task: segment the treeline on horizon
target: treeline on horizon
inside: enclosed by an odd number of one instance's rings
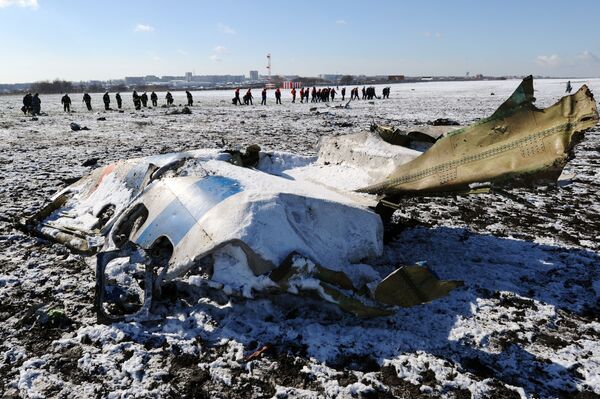
[[[57,79],[53,81],[41,81],[32,83],[30,87],[29,91],[33,93],[46,94],[57,94],[77,92],[90,92],[92,93],[105,91],[105,86],[98,84],[74,84],[68,81]],[[121,91],[127,91],[127,86],[122,85],[111,88],[114,90]]]
[[[92,93],[103,92],[108,89],[104,85],[98,84],[73,84],[73,82],[59,79],[51,81],[46,80],[32,83],[29,89],[29,92],[43,94],[57,94],[83,92],[88,92]],[[294,82],[301,82],[305,85],[319,85],[331,83],[319,78],[296,78]],[[136,85],[136,89],[141,91],[160,90],[164,90],[166,87],[153,85]],[[110,91],[125,92],[130,89],[124,85],[115,85],[110,87]],[[353,82],[353,77],[349,75],[344,75],[339,84],[349,84]],[[278,76],[273,77],[273,83],[278,84],[284,80]]]

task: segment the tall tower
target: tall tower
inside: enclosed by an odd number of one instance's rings
[[[266,68],[268,69],[268,77],[269,83],[271,80],[271,54],[269,53],[266,55],[268,63]]]

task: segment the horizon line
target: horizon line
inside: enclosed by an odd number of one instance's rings
[[[598,79],[600,76],[550,76],[542,75],[522,74],[490,75],[478,74],[473,76],[457,75],[404,75],[404,82],[408,79],[415,78],[460,78],[466,80],[482,80],[472,77],[481,75],[485,79],[518,78],[529,76],[540,79]],[[59,77],[48,79],[43,79],[25,82],[0,82],[0,86],[7,85],[24,85],[44,82],[63,81],[72,83],[91,82],[100,82],[105,83],[113,81],[123,81],[126,77],[121,78],[101,79],[77,80],[70,80]],[[392,76],[400,76],[402,75],[386,74],[369,75],[361,74],[357,75],[343,74],[319,74],[322,75],[357,76],[371,77]],[[298,76],[300,78],[318,78],[318,76],[305,76],[294,74],[279,74],[272,77]],[[246,79],[246,75],[222,74],[203,74],[199,75],[195,74],[192,76],[244,76]],[[161,78],[165,76],[185,77],[185,75],[154,75]],[[150,75],[142,76],[126,76],[129,77],[139,77],[143,78]],[[392,83],[402,83],[403,81],[393,81]],[[258,75],[263,77],[268,75]]]

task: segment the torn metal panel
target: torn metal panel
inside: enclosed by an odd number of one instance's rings
[[[376,288],[374,292],[374,296],[375,300],[382,304],[393,305],[408,307],[428,302],[446,296],[454,289],[463,285],[463,281],[449,280],[441,280],[432,272],[428,268],[417,265],[412,265],[399,268],[384,279]]]
[[[492,116],[473,125],[450,133],[436,142],[429,150],[414,160],[399,167],[381,182],[364,188],[358,191],[389,196],[400,196],[405,194],[465,190],[473,183],[487,182],[502,186],[519,186],[551,181],[555,182],[569,158],[570,152],[576,141],[577,134],[596,125],[598,121],[598,114],[592,93],[585,85],[575,94],[564,97],[554,105],[541,110],[534,106],[532,77],[527,77],[513,94]]]

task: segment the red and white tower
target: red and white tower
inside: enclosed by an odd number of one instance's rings
[[[266,56],[267,58],[268,64],[267,62],[267,67],[266,67],[268,71],[268,81],[271,82],[271,55],[269,52]]]

